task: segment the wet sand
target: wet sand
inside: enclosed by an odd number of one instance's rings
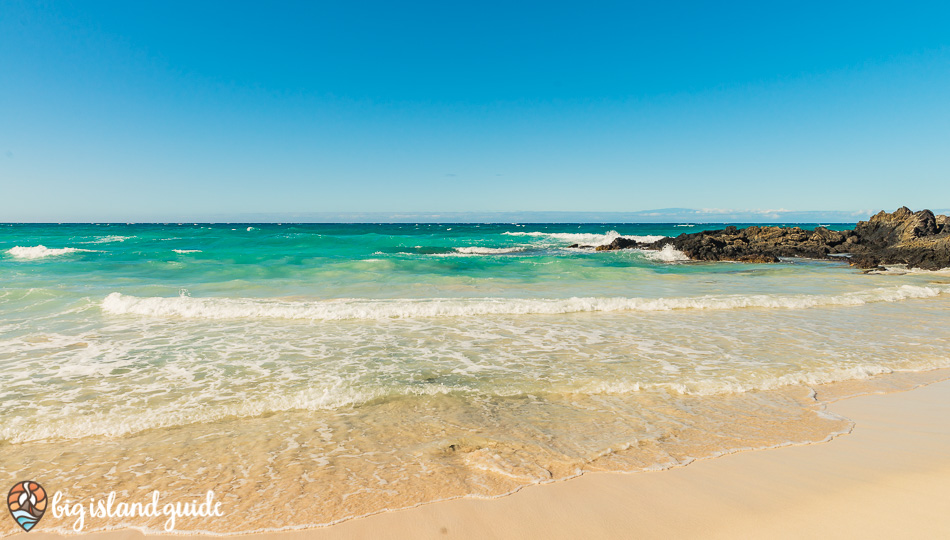
[[[590,473],[578,478],[553,484],[530,486],[512,495],[491,500],[458,499],[355,519],[321,529],[241,536],[255,540],[365,538],[413,539],[426,538],[800,538],[805,536],[881,538],[906,537],[950,537],[950,512],[946,512],[946,501],[950,500],[950,380],[905,392],[863,396],[832,403],[827,410],[854,420],[854,430],[827,443],[737,453],[671,470],[640,473]],[[144,535],[136,530],[87,534],[97,540],[141,539]],[[29,538],[50,539],[60,536],[41,532],[42,524]]]

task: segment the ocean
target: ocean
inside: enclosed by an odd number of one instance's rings
[[[216,521],[182,519],[178,531],[233,533],[306,527],[449,498],[501,496],[531,484],[562,480],[590,471],[639,471],[668,468],[734,451],[820,441],[850,430],[849,420],[824,412],[824,403],[841,395],[913,386],[933,370],[950,366],[950,273],[910,271],[863,273],[843,261],[785,260],[776,264],[690,262],[675,251],[596,251],[570,245],[604,245],[620,235],[647,240],[724,226],[718,224],[3,224],[0,230],[0,471],[10,484],[28,477],[77,501],[114,492],[141,501],[154,489],[191,500],[214,490],[229,518]],[[130,519],[100,525],[143,527],[143,521]],[[160,520],[144,524],[146,530],[161,530]]]

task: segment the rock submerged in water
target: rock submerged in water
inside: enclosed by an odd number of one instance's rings
[[[674,238],[665,238],[652,243],[641,243],[629,238],[620,237],[607,245],[597,247],[597,252],[631,248],[659,250],[669,245],[694,260],[709,261],[732,261],[757,263],[778,262],[780,257],[827,259],[835,255],[849,258],[852,265],[867,269],[876,268],[883,265],[905,264],[910,268],[933,270],[950,267],[950,218],[942,215],[936,216],[929,210],[914,212],[905,206],[892,213],[882,211],[848,231],[833,231],[820,226],[810,231],[799,227],[753,226],[741,229],[731,225],[724,229],[682,234]]]

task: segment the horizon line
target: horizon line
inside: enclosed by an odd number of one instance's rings
[[[123,216],[119,215],[105,216],[97,219],[87,216],[66,216],[58,218],[18,219],[0,222],[5,225],[18,224],[211,224],[225,223],[229,224],[252,223],[269,224],[369,224],[448,223],[456,224],[475,223],[500,223],[539,224],[543,223],[652,224],[786,223],[847,224],[868,219],[879,211],[867,210],[798,210],[776,209],[760,210],[666,208],[623,212],[587,211],[476,211],[382,212],[245,212],[233,213]],[[947,209],[932,210],[935,214],[950,213]]]

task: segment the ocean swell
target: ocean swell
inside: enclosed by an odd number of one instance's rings
[[[288,319],[313,320],[378,319],[499,315],[556,314],[588,312],[615,312],[619,311],[650,312],[678,310],[724,310],[754,308],[767,309],[801,309],[825,306],[853,306],[879,302],[895,302],[909,299],[932,298],[950,291],[949,287],[902,285],[834,295],[710,295],[695,297],[649,298],[600,297],[579,297],[559,299],[493,298],[446,298],[386,300],[342,299],[310,302],[243,298],[199,297],[139,297],[113,292],[102,301],[102,310],[109,314],[202,319]]]

